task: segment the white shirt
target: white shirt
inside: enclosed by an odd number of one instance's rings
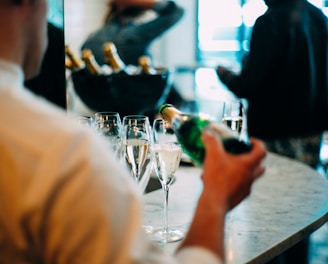
[[[23,88],[23,72],[16,66],[0,60],[0,235],[0,263],[57,263],[64,264],[85,263],[89,264],[100,263],[220,263],[214,254],[202,248],[194,247],[182,250],[175,256],[167,255],[143,233],[141,226],[141,200],[134,182],[126,170],[120,167],[102,139],[86,127],[81,127],[67,116],[66,112],[52,105]]]

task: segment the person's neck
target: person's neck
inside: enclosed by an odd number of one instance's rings
[[[24,45],[25,41],[22,34],[20,34],[21,30],[18,25],[18,22],[15,22],[16,17],[13,17],[15,14],[13,10],[11,14],[11,8],[6,16],[6,10],[0,11],[0,35],[4,37],[4,41],[0,41],[0,56],[3,60],[11,62],[18,65],[22,66]]]

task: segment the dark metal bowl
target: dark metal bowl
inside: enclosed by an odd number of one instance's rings
[[[92,75],[85,71],[73,72],[72,77],[74,88],[77,94],[86,105],[91,109],[95,111],[114,111],[119,112],[121,116],[132,114],[143,114],[157,110],[159,106],[165,102],[170,91],[172,83],[170,70],[166,69],[157,69],[159,74],[151,75],[142,74],[134,75],[129,75],[113,74],[108,76],[102,75]]]

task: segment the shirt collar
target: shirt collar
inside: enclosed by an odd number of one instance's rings
[[[0,90],[8,89],[12,89],[12,87],[22,88],[23,86],[24,78],[24,74],[21,68],[17,65],[13,63],[3,60],[0,59]]]

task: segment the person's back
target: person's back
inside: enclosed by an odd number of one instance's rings
[[[258,69],[253,75],[260,80],[248,89],[260,93],[250,95],[249,124],[250,134],[264,138],[310,134],[319,132],[328,126],[321,119],[328,114],[328,83],[327,79],[328,63],[327,47],[328,43],[328,29],[327,20],[321,12],[306,1],[290,0],[270,7],[266,14],[257,21],[259,27],[255,26],[252,40],[250,57],[264,56],[268,59],[262,69],[260,65],[250,65],[259,62],[257,58],[249,61],[249,69]],[[263,54],[257,45],[261,40],[263,45],[267,45],[267,53]],[[271,38],[265,39],[267,34],[272,34]],[[273,43],[265,43],[266,39]],[[264,86],[257,88],[256,84]],[[277,124],[282,128],[278,130]]]
[[[0,85],[0,96],[1,100],[0,109],[0,154],[0,194],[1,200],[2,212],[0,216],[0,263],[30,263],[47,263],[51,262],[62,263],[71,258],[70,264],[83,258],[86,262],[89,258],[77,253],[78,247],[84,247],[85,251],[95,251],[88,246],[97,245],[99,251],[102,245],[109,244],[111,239],[115,240],[117,245],[127,243],[126,237],[122,236],[131,216],[118,214],[120,205],[135,210],[135,202],[130,202],[138,195],[124,170],[120,171],[113,156],[100,138],[92,135],[92,131],[79,125],[76,120],[67,118],[63,110],[52,106],[24,89],[19,85],[18,78],[14,85],[7,76],[18,77],[17,68],[9,68],[0,61],[0,76],[2,81]],[[108,221],[116,225],[117,221],[121,222],[122,229],[117,225],[114,232],[102,226],[102,231],[98,232],[96,227],[84,225],[88,222],[99,222]],[[114,177],[109,177],[104,181],[103,166],[110,167]],[[97,256],[99,263],[108,258],[111,253],[107,248],[104,253]],[[101,199],[106,203],[107,211],[114,210],[106,215],[101,213]],[[98,172],[91,168],[96,159],[99,163]],[[118,204],[112,197],[117,195],[124,197]],[[10,74],[3,74],[4,69],[9,70]],[[5,85],[10,85],[10,89],[5,89]],[[126,186],[123,189],[116,186]],[[65,237],[65,243],[60,239]],[[107,217],[113,215],[112,219]]]
[[[250,42],[250,51],[245,60],[240,74],[233,73],[224,67],[218,66],[217,73],[223,83],[239,97],[248,99],[249,104],[248,113],[248,130],[250,135],[258,137],[264,140],[268,150],[303,162],[315,168],[319,165],[321,140],[323,132],[328,129],[328,39],[328,21],[326,16],[317,8],[305,0],[264,0],[268,6],[268,10],[255,21]],[[307,263],[308,251],[308,240],[306,239],[296,245],[294,249],[286,253],[285,258],[286,263]]]
[[[313,145],[317,145],[312,152],[318,154],[320,142],[320,136],[324,130],[328,128],[327,118],[328,114],[328,26],[327,17],[317,8],[305,0],[267,0],[268,9],[265,14],[259,17],[254,26],[250,42],[250,51],[245,61],[240,75],[235,74],[220,66],[218,68],[218,74],[221,80],[239,97],[248,99],[249,103],[248,116],[248,129],[250,135],[262,138],[268,142],[272,140],[296,137],[316,136]],[[315,167],[319,157],[314,157],[313,161],[308,162]],[[283,144],[278,148],[287,149],[289,142]],[[306,141],[312,141],[312,137]]]

